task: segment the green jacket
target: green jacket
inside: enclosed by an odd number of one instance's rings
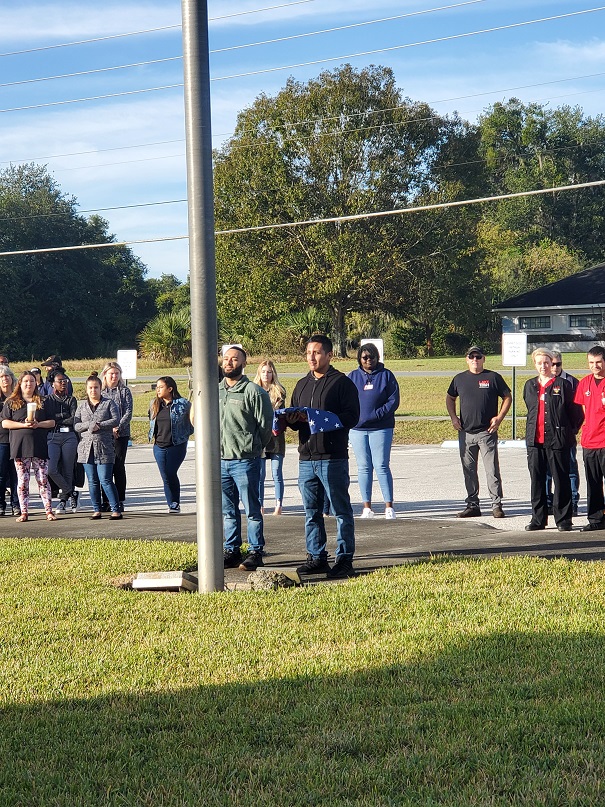
[[[243,375],[234,386],[229,387],[224,378],[219,384],[219,400],[221,435],[221,459],[250,459],[262,456],[262,449],[270,442],[272,435],[273,410],[268,393]]]

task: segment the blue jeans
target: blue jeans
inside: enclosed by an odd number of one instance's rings
[[[577,505],[580,499],[580,483],[579,470],[577,458],[577,449],[575,445],[570,448],[570,469],[569,474],[572,493],[572,500],[573,504]],[[547,462],[546,477],[546,495],[548,508],[553,505],[552,476]]]
[[[113,463],[107,464],[84,463],[83,466],[88,480],[89,494],[91,499],[94,512],[101,512],[101,486],[107,497],[110,505],[111,511],[116,513],[120,511],[120,504],[117,495],[117,490],[112,480],[113,470]]]
[[[224,547],[225,551],[238,551],[242,544],[241,525],[241,516],[239,508],[240,498],[244,508],[247,520],[247,542],[252,552],[261,552],[264,546],[263,521],[259,496],[260,469],[262,461],[260,457],[252,459],[221,460],[222,511],[223,515]]]
[[[284,484],[282,468],[284,459],[283,455],[277,454],[271,454],[261,460],[260,473],[259,496],[262,508],[264,501],[264,490],[266,475],[266,463],[270,459],[272,475],[275,489],[275,498],[276,504],[281,505],[283,501],[284,493]]]
[[[393,478],[389,467],[390,455],[394,429],[367,430],[360,430],[354,429],[350,431],[349,438],[356,457],[358,472],[358,480],[361,496],[363,502],[371,502],[372,490],[373,470],[375,470],[384,501],[393,503]]]
[[[185,442],[180,444],[167,447],[161,447],[154,443],[153,452],[163,483],[166,501],[169,506],[174,502],[180,505],[180,482],[178,476],[178,471],[186,456],[188,443]]]
[[[355,544],[353,513],[349,495],[349,474],[348,459],[333,459],[331,460],[300,460],[299,465],[299,486],[305,511],[305,528],[307,553],[316,559],[328,557],[326,546],[327,540],[323,513],[324,501],[324,488],[328,496],[332,510],[336,519],[337,533],[336,560],[345,557],[351,560],[354,554]]]
[[[5,508],[5,491],[7,487],[10,488],[10,505],[14,508],[20,508],[17,492],[17,476],[14,461],[10,459],[10,446],[7,442],[6,444],[0,444],[0,507]]]

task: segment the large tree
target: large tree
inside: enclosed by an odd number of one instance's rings
[[[117,348],[136,347],[136,335],[154,313],[153,296],[145,284],[146,267],[127,248],[115,247],[0,257],[0,284],[3,301],[1,347],[15,358],[39,358],[53,351],[72,358],[114,354]],[[43,166],[30,164],[12,167],[0,173],[0,251],[14,251],[110,242],[116,240],[108,231],[107,222],[96,215],[88,219],[78,214],[76,199],[65,195]]]
[[[219,230],[351,215],[406,207],[421,202],[459,198],[476,185],[480,169],[471,158],[476,155],[475,132],[459,120],[440,117],[426,104],[403,97],[389,68],[371,67],[358,71],[346,64],[304,84],[290,80],[276,97],[261,96],[240,114],[234,136],[215,157],[216,222]],[[222,322],[235,333],[254,334],[285,314],[313,304],[331,311],[332,335],[338,355],[346,353],[345,320],[347,313],[380,310],[398,312],[413,306],[414,283],[407,282],[404,267],[413,265],[414,272],[422,272],[429,261],[433,274],[457,264],[461,251],[468,255],[468,228],[460,244],[440,233],[446,259],[438,263],[428,255],[435,252],[435,222],[428,216],[420,224],[409,215],[218,236],[217,261],[219,310]],[[447,288],[456,293],[455,285],[448,281]],[[465,220],[472,234],[471,216]]]

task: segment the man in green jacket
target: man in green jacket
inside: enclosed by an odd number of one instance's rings
[[[262,450],[271,440],[272,430],[273,410],[268,393],[248,379],[243,373],[248,357],[242,347],[231,347],[225,351],[223,358],[224,379],[219,383],[219,402],[221,425],[221,474],[224,539],[224,567],[253,571],[263,564],[262,554],[264,545],[263,522],[259,493]],[[242,561],[241,550],[242,538],[241,531],[240,498],[244,508],[247,520],[247,540],[249,547],[248,556]]]

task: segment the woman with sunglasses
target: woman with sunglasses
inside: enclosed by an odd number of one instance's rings
[[[385,503],[385,519],[395,519],[396,515],[393,506],[393,480],[390,468],[390,455],[395,423],[395,413],[399,406],[400,398],[399,385],[393,373],[380,362],[378,348],[372,343],[365,343],[359,349],[357,355],[359,368],[348,374],[357,388],[360,402],[360,419],[356,426],[350,430],[349,437],[357,461],[359,485],[364,508],[360,518],[373,518],[375,514],[371,505],[373,474],[375,470]]]

